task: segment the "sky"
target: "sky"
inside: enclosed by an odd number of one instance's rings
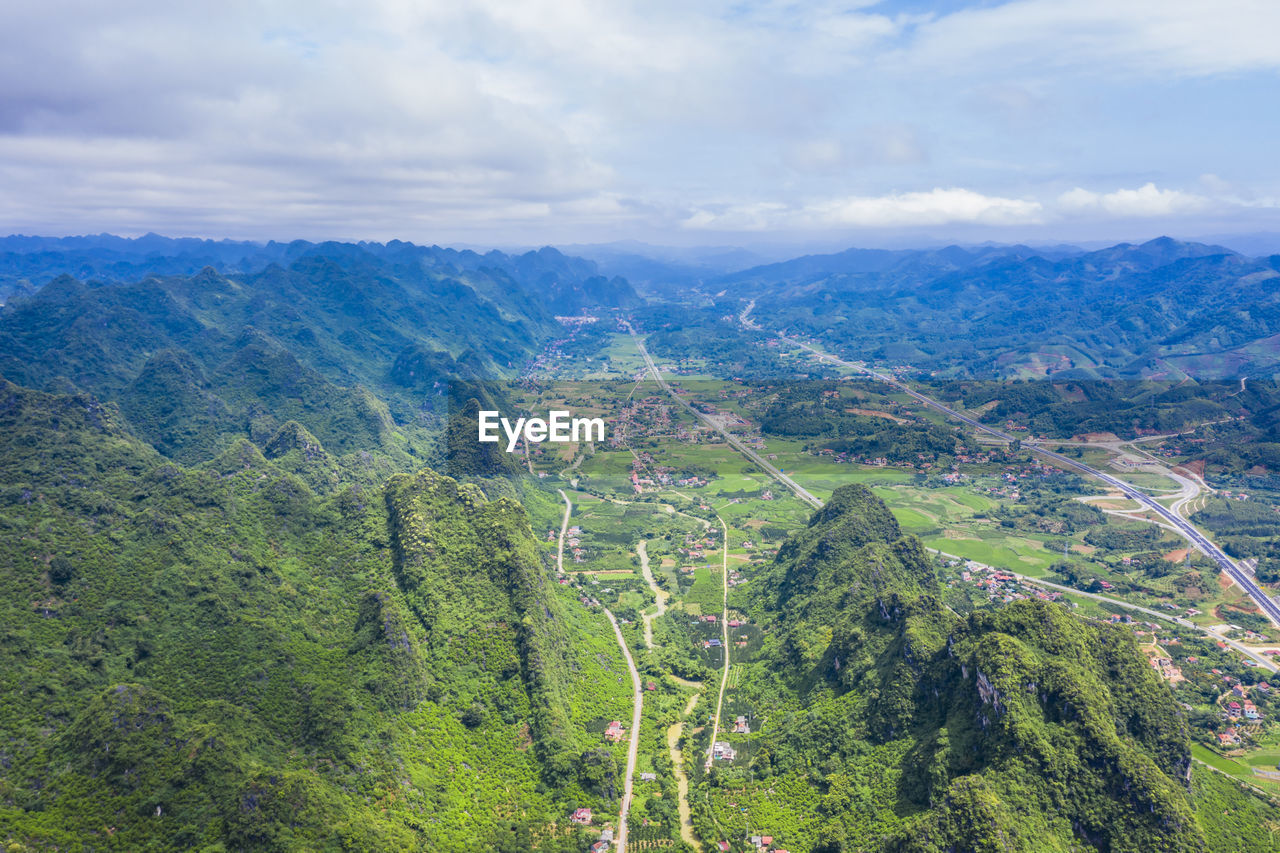
[[[249,239],[402,239],[439,244],[522,245],[638,240],[673,245],[901,245],[992,240],[1054,242],[1280,232],[1280,2],[1261,0],[1015,0],[1008,2],[668,2],[664,0],[314,0],[186,2],[45,2],[7,4],[0,29],[0,232],[29,234],[144,233]]]

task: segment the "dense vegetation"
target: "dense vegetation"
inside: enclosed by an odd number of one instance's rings
[[[776,354],[761,348],[768,335],[744,330],[735,317],[737,303],[733,300],[725,300],[720,303],[696,306],[670,304],[653,306],[639,313],[642,329],[648,333],[648,345],[654,356],[672,360],[679,367],[690,367],[697,361],[714,368],[716,375],[758,378],[801,375],[817,377],[827,374],[829,370],[810,364],[780,364]]]
[[[271,443],[272,460],[243,438],[206,464],[189,469],[173,464],[129,434],[116,407],[82,396],[53,396],[7,384],[0,391],[0,462],[4,556],[3,772],[0,777],[0,831],[19,848],[165,849],[224,845],[228,849],[475,849],[526,849],[530,837],[543,836],[542,849],[579,849],[577,835],[546,835],[576,805],[603,805],[615,792],[596,790],[591,747],[597,742],[567,710],[582,705],[585,692],[608,695],[605,667],[621,668],[600,630],[555,600],[522,509],[426,471],[375,484],[388,470],[350,470],[299,425],[287,426]]]
[[[1222,248],[1161,238],[1138,246],[1123,244],[1092,252],[1034,249],[1023,246],[897,252],[854,250],[834,255],[806,257],[731,274],[707,283],[706,289],[756,298],[756,317],[768,317],[767,327],[814,335],[846,357],[906,363],[924,373],[986,378],[1052,374],[1074,379],[1095,377],[1234,378],[1240,375],[1270,375],[1280,363],[1271,336],[1280,333],[1280,300],[1273,285],[1280,272],[1280,257],[1251,259]]]
[[[594,837],[566,822],[574,807],[617,808],[618,770],[590,727],[600,716],[622,716],[628,704],[617,647],[602,616],[582,610],[546,577],[545,558],[518,503],[421,468],[429,460],[495,494],[517,495],[511,460],[450,454],[450,436],[487,391],[476,377],[518,366],[561,329],[550,313],[592,302],[625,303],[627,287],[551,250],[517,258],[418,247],[266,246],[261,269],[90,282],[60,276],[0,311],[1,372],[0,427],[0,514],[4,629],[0,728],[0,838],[13,849],[403,849],[582,850]]]
[[[1242,839],[1226,840],[1212,809],[1197,801],[1197,789],[1231,798],[1230,810],[1252,807],[1238,790],[1192,777],[1186,720],[1159,678],[1137,653],[1131,634],[1110,626],[1087,624],[1057,605],[1025,601],[959,618],[942,606],[931,562],[917,541],[901,535],[889,510],[864,487],[841,487],[804,532],[781,548],[767,581],[757,589],[753,612],[770,636],[744,683],[759,726],[748,765],[717,770],[708,783],[736,799],[801,780],[817,788],[813,809],[793,809],[792,825],[772,827],[805,850],[1073,850],[1085,845],[1116,851],[1235,849]]]
[[[795,382],[776,388],[760,388],[761,392],[773,391],[771,402],[761,415],[761,428],[764,433],[787,437],[820,439],[813,445],[848,454],[861,459],[881,458],[893,462],[944,461],[947,465],[957,453],[973,452],[953,428],[912,419],[886,417],[881,413],[859,408],[863,404],[856,390],[847,383],[823,382]]]
[[[0,841],[17,850],[583,850],[599,834],[567,823],[578,806],[616,814],[624,748],[601,743],[606,721],[629,718],[629,680],[607,619],[547,576],[548,552],[529,528],[559,522],[560,496],[523,476],[519,460],[473,440],[477,409],[506,406],[494,375],[513,377],[551,341],[573,358],[599,355],[610,342],[604,322],[567,336],[556,315],[631,308],[654,353],[689,371],[762,378],[758,419],[769,434],[802,440],[812,450],[943,466],[971,448],[950,429],[920,421],[850,383],[829,381],[827,368],[769,350],[766,334],[741,330],[738,295],[753,294],[797,328],[833,337],[866,318],[863,287],[928,274],[934,281],[885,316],[936,318],[949,280],[968,299],[978,292],[959,272],[1021,264],[1043,275],[1085,261],[1002,252],[854,255],[836,283],[819,259],[739,278],[739,292],[689,305],[642,306],[628,283],[551,249],[514,256],[393,244],[243,244],[151,238],[9,239],[0,249],[0,600]],[[738,801],[776,804],[779,834],[796,850],[1222,850],[1261,847],[1269,806],[1191,768],[1184,716],[1123,631],[1078,620],[1062,607],[1026,602],[960,617],[943,604],[929,557],[868,490],[844,487],[734,600],[751,611],[752,660],[736,692],[758,726],[743,760],[698,774],[697,827],[708,840],[743,820]],[[1275,383],[1091,383],[993,386],[964,379],[938,388],[993,421],[1013,420],[1050,430],[1135,432],[1204,423],[1200,459],[1261,477],[1275,470]],[[992,511],[1000,525],[1134,548],[1155,546],[1149,533],[1101,524],[1099,511],[1057,495],[1059,478],[1026,485],[1021,509]],[[1266,281],[1266,263],[1161,246],[1118,250],[1072,270],[1126,283],[1227,270]],[[641,657],[643,677],[715,678],[714,625],[658,623],[660,650]],[[1275,519],[1250,503],[1212,502],[1197,519],[1274,571]],[[662,792],[632,806],[664,827],[636,825],[634,839],[664,840],[676,814],[665,774]],[[723,588],[706,567],[674,577],[689,602],[718,610]],[[683,698],[655,685],[646,737],[674,721]],[[993,365],[984,339],[930,352],[972,366]],[[644,586],[620,578],[618,617],[635,621]],[[941,331],[928,321],[900,341],[924,351]],[[691,463],[671,470],[676,478],[724,476],[722,469]],[[807,304],[773,288],[794,275]],[[1111,310],[1090,278],[1091,309]],[[757,533],[772,543],[787,530],[768,526]],[[968,335],[991,331],[974,312]],[[981,310],[1003,307],[996,289]],[[654,541],[654,559],[677,545]]]

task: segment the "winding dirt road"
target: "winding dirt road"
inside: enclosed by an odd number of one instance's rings
[[[689,780],[683,769],[683,756],[679,746],[679,741],[683,731],[684,721],[678,721],[669,727],[666,734],[669,753],[674,766],[678,793],[678,808],[681,839],[698,851],[702,851],[702,846],[694,832],[690,805],[688,800]],[[683,713],[686,718],[691,715],[701,694],[696,693],[691,695]]]
[[[654,619],[663,616],[667,609],[666,604],[670,594],[659,587],[651,571],[647,548],[648,540],[642,540],[638,543],[637,551],[640,561],[642,575],[655,597],[656,606],[652,612],[644,611],[641,615],[643,624],[645,645],[649,649],[654,649],[652,624]]]

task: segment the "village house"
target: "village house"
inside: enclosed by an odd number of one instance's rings
[[[736,757],[736,751],[728,742],[716,741],[713,747],[713,759],[718,759],[728,761],[733,761]]]
[[[582,825],[589,825],[592,821],[592,812],[590,808],[580,808],[573,812],[570,818],[571,822]]]
[[[611,742],[620,742],[626,733],[620,720],[614,720],[609,723],[605,731],[605,738]]]

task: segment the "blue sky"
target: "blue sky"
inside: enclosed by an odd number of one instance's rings
[[[592,2],[588,0],[367,0],[362,2],[70,3],[55,0],[7,12],[0,33],[0,231],[53,234],[107,231],[257,238],[404,239],[505,245],[638,239],[670,244],[896,245],[950,240],[1099,240],[1280,231],[1280,39],[1280,4],[1270,0],[1015,0],[1011,2]]]

